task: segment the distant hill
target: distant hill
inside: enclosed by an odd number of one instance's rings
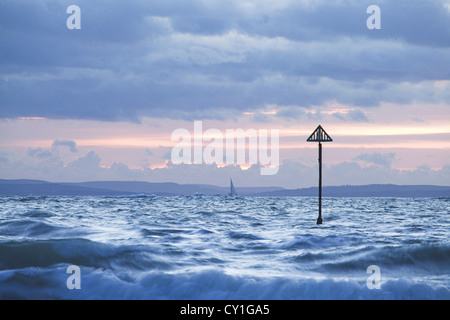
[[[105,181],[74,183],[54,183],[38,180],[6,180],[0,179],[0,195],[21,196],[29,195],[34,196],[122,196],[146,194],[151,195],[168,196],[201,194],[208,195],[226,195],[230,190],[226,187],[220,187],[212,185],[165,183],[154,183],[134,181]],[[450,186],[414,185],[375,184],[359,186],[333,186],[323,187],[323,197],[450,197]],[[278,187],[246,187],[242,188],[236,187],[238,194],[244,196],[318,196],[318,187],[298,189],[286,189]]]
[[[76,183],[54,183],[38,180],[4,180],[0,179],[0,195],[9,195],[58,196],[84,196],[88,195],[97,196],[121,196],[141,194],[164,196],[191,195],[199,194],[210,195],[227,195],[230,189],[226,187],[220,187],[212,185],[188,184],[183,185],[175,183],[154,183],[134,181],[100,181]],[[283,188],[277,187],[243,187],[236,189],[239,195],[252,195],[250,194],[284,190]]]
[[[174,195],[193,195],[197,194],[212,195],[223,195],[229,193],[229,187],[220,187],[212,185],[194,184],[180,184],[167,182],[165,183],[155,183],[132,181],[99,181],[97,182],[71,183],[66,185],[81,187],[96,188],[104,190],[121,191],[132,192],[136,194]],[[250,195],[256,193],[270,192],[284,190],[283,188],[277,187],[237,187],[236,189],[239,195]]]
[[[450,197],[450,186],[418,185],[404,185],[382,184],[374,184],[372,185],[350,186],[328,186],[322,188],[322,195],[325,197]],[[318,196],[318,187],[313,187],[311,188],[307,188],[291,190],[280,190],[269,192],[257,193],[258,196]]]
[[[132,192],[116,191],[96,188],[82,187],[74,185],[57,183],[51,183],[46,181],[36,180],[0,180],[0,195],[23,196],[31,195],[32,196],[109,196],[128,195],[132,195]]]

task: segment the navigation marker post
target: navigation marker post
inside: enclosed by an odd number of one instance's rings
[[[331,142],[333,141],[331,137],[327,134],[323,128],[319,125],[306,141],[309,142],[318,142],[319,150],[318,163],[319,161],[319,215],[317,220],[317,224],[322,224],[322,208],[321,204],[322,196],[322,146],[321,142]]]

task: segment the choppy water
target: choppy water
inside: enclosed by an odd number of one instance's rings
[[[290,197],[129,197],[119,198],[77,197],[0,197],[0,299],[280,299],[450,299],[450,198],[328,198],[323,201],[323,225],[316,225],[318,199]],[[71,274],[65,273],[69,265],[80,266],[80,289],[69,290],[66,281]],[[380,289],[369,289],[367,267],[377,265],[380,271]]]

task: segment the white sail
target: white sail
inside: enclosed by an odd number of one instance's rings
[[[230,177],[230,196],[237,196],[237,193],[235,189],[232,181]]]

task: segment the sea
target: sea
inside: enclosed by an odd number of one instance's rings
[[[168,197],[143,195],[122,197],[44,197],[27,196],[0,197],[0,299],[127,300],[292,300],[326,299],[450,300],[450,198],[324,198],[322,204],[323,224],[317,226],[318,200],[313,197],[274,197],[180,196]]]

